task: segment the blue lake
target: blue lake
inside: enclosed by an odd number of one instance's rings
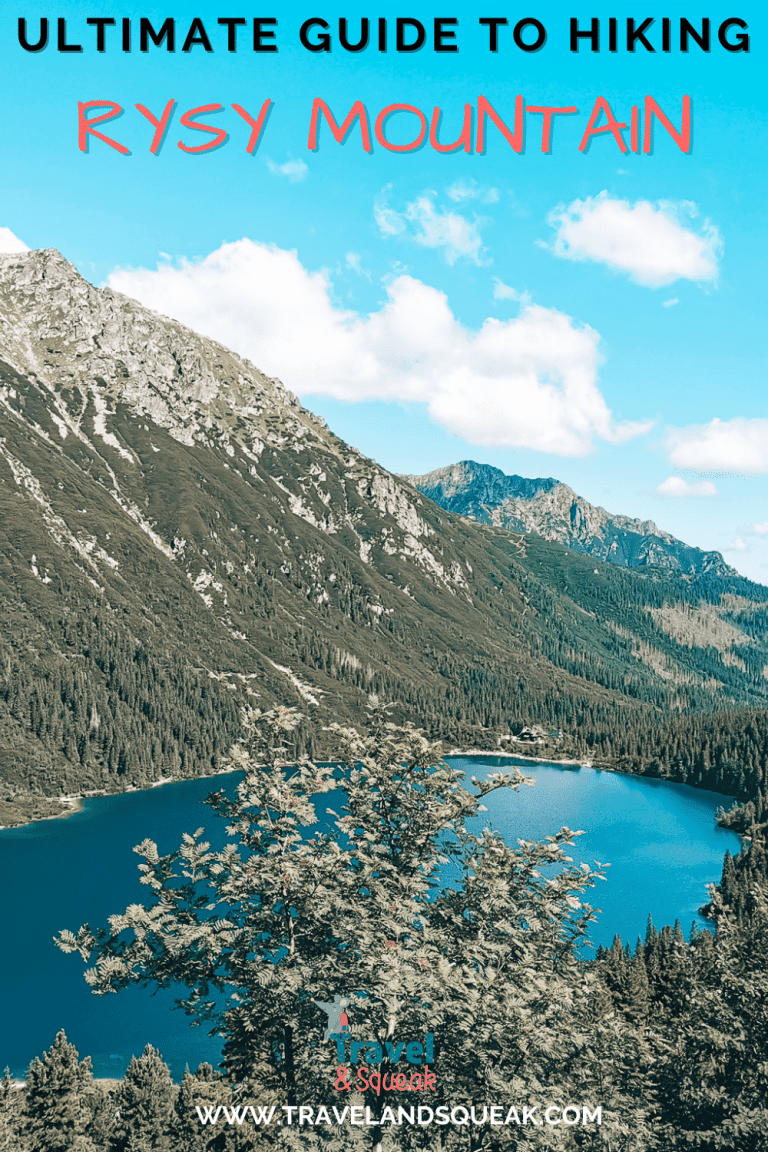
[[[15,1075],[23,1075],[32,1058],[47,1049],[61,1027],[83,1055],[91,1055],[97,1076],[119,1076],[148,1042],[159,1048],[177,1079],[187,1063],[194,1068],[202,1059],[217,1064],[221,1045],[172,1006],[179,992],[128,989],[116,995],[94,997],[83,980],[83,962],[56,949],[51,939],[59,929],[106,925],[107,917],[148,898],[150,889],[140,884],[133,846],[150,837],[164,854],[178,846],[182,833],[203,826],[214,846],[225,843],[222,820],[200,801],[216,787],[234,786],[235,776],[187,781],[146,791],[89,799],[82,811],[65,820],[52,820],[0,833],[0,875],[6,943],[0,951],[0,983],[3,999],[0,1070],[8,1064]],[[679,919],[686,934],[707,896],[705,884],[719,879],[724,851],[738,852],[739,837],[714,825],[714,810],[727,800],[712,793],[644,778],[519,761],[522,771],[536,778],[536,786],[489,796],[484,821],[513,843],[519,838],[540,839],[566,826],[587,831],[575,841],[575,861],[610,863],[606,881],[587,891],[586,900],[603,911],[590,936],[595,943],[609,944],[616,933],[632,943],[643,933],[649,912],[658,927]],[[508,759],[490,757],[452,760],[471,776],[509,767]]]

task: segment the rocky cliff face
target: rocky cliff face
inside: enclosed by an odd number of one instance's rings
[[[508,476],[499,469],[468,460],[418,476],[406,477],[412,484],[441,507],[478,521],[523,533],[534,533],[548,540],[557,541],[575,550],[624,567],[634,568],[657,567],[688,575],[736,575],[718,552],[706,552],[686,544],[659,528],[654,522],[611,514],[579,497],[570,487],[552,478],[527,479],[516,475]]]
[[[166,558],[180,561],[192,586],[205,585],[207,598],[223,612],[226,598],[213,578],[195,533],[168,518],[169,508],[136,490],[149,473],[163,469],[159,457],[177,445],[213,453],[221,468],[236,475],[247,485],[268,483],[271,502],[328,535],[346,535],[365,564],[374,556],[396,557],[419,569],[434,583],[455,589],[467,583],[460,563],[434,547],[435,530],[419,512],[420,500],[388,473],[332,435],[277,379],[267,377],[232,352],[110,290],[93,288],[54,250],[26,256],[0,256],[0,349],[7,366],[33,385],[19,391],[6,379],[0,398],[8,414],[31,425],[59,458],[89,463],[89,470],[118,509],[128,514],[154,548]],[[87,568],[107,573],[120,568],[103,541],[80,554]],[[24,477],[24,466],[5,445],[0,451],[16,477]],[[273,464],[277,455],[289,453],[285,474]],[[293,549],[283,526],[278,532],[285,547]],[[30,492],[36,487],[32,476],[24,482]],[[317,596],[328,590],[315,581]],[[217,550],[233,551],[220,541]],[[58,498],[52,493],[51,516]]]

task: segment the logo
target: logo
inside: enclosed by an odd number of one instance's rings
[[[313,1002],[328,1016],[327,1026],[322,1040],[327,1041],[337,1034],[349,1033],[348,1018],[345,1010],[350,1004],[349,999],[336,994],[332,1003],[322,1002],[313,998]]]
[[[323,1037],[324,1042],[335,1042],[335,1053],[338,1064],[334,1086],[338,1091],[361,1090],[373,1090],[379,1095],[381,1091],[435,1091],[436,1077],[429,1067],[434,1063],[434,1033],[426,1032],[423,1040],[399,1041],[393,1038],[382,1041],[375,1039],[352,1039],[347,1010],[351,1004],[350,998],[336,994],[331,1002],[312,1000],[327,1017],[327,1024]],[[356,1082],[350,1081],[351,1065],[356,1065]],[[406,1069],[407,1065],[419,1065],[421,1070]],[[396,1068],[404,1056],[405,1061],[401,1068]]]

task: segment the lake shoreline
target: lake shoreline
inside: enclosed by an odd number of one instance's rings
[[[70,796],[54,798],[65,807],[59,812],[54,813],[29,822],[30,823],[42,822],[43,820],[62,819],[67,818],[75,813],[83,810],[83,802],[86,796],[77,794]]]
[[[221,769],[214,773],[190,777],[163,777],[140,788],[132,784],[123,789],[112,790],[108,789],[92,790],[66,796],[39,798],[49,803],[59,803],[63,805],[60,811],[23,819],[18,822],[0,825],[0,831],[31,826],[48,820],[65,819],[83,810],[85,800],[96,797],[128,794],[132,792],[146,792],[168,784],[179,783],[195,779],[214,779],[219,776],[233,772],[240,769]],[[445,757],[498,757],[511,760],[531,761],[548,764],[561,764],[572,767],[594,767],[593,761],[587,760],[529,756],[518,752],[511,752],[504,750],[452,749],[445,753]]]
[[[123,795],[138,792],[148,792],[156,788],[171,784],[183,783],[198,779],[211,779],[240,770],[239,769],[223,769],[211,774],[201,774],[197,776],[173,777],[164,777],[141,788],[134,785],[121,789],[107,789],[91,790],[67,796],[51,797],[41,797],[40,799],[50,804],[59,803],[64,806],[60,811],[24,819],[14,823],[0,825],[0,832],[34,825],[50,820],[64,819],[84,810],[84,801],[92,798]]]
[[[168,784],[181,783],[197,779],[211,779],[240,770],[233,768],[224,768],[214,773],[188,777],[163,777],[140,788],[134,785],[114,790],[105,789],[88,791],[67,796],[39,798],[49,803],[60,803],[64,806],[61,811],[22,819],[16,823],[0,825],[0,831],[30,826],[47,820],[64,819],[83,810],[85,800],[95,797],[114,795],[123,795],[133,792],[147,792]],[[575,768],[588,768],[597,771],[605,771],[624,776],[657,779],[663,778],[625,770],[618,766],[604,761],[597,763],[590,759],[569,758],[552,755],[546,757],[531,755],[519,750],[512,752],[504,749],[452,748],[444,754],[446,758],[497,758],[525,764],[542,764]],[[724,800],[734,799],[729,795],[723,794]],[[696,785],[688,784],[692,789],[696,790]],[[674,783],[686,783],[681,781],[670,781]]]
[[[491,757],[555,765],[561,764],[571,767],[578,767],[595,768],[596,766],[592,760],[586,759],[582,760],[569,758],[540,757],[524,754],[518,751],[513,752],[498,750],[494,751],[478,749],[452,749],[446,753],[446,757]],[[626,773],[626,775],[636,775],[633,773]]]

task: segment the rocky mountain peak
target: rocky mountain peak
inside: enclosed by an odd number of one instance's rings
[[[0,383],[0,403],[15,420],[24,422],[58,456],[97,476],[114,501],[140,525],[153,545],[169,558],[178,559],[176,541],[185,540],[187,578],[195,585],[201,579],[205,601],[228,600],[222,583],[212,575],[210,531],[195,541],[188,510],[181,514],[179,495],[167,492],[160,503],[151,478],[175,466],[179,485],[185,472],[194,471],[193,457],[180,457],[172,445],[211,453],[207,460],[248,488],[266,484],[275,513],[290,514],[325,535],[347,534],[364,565],[385,557],[387,567],[415,571],[428,580],[455,591],[467,583],[458,556],[447,560],[428,546],[436,532],[422,513],[423,500],[409,487],[339,440],[280,383],[228,349],[110,289],[93,287],[54,249],[0,257],[0,358],[8,369]],[[44,487],[34,465],[15,458],[6,442],[0,450],[17,477],[29,471],[28,485]],[[284,550],[295,549],[284,521],[272,529]],[[409,577],[391,572],[399,587],[408,587]],[[320,581],[316,595],[329,595]],[[226,553],[230,546],[219,543],[216,550]],[[222,554],[220,564],[235,563]],[[195,478],[197,490],[207,481]]]
[[[216,431],[227,444],[241,418],[252,423],[268,412],[268,424],[290,428],[295,436],[316,421],[277,380],[264,375],[236,354],[108,288],[97,289],[89,283],[54,249],[0,256],[0,345],[7,362],[55,394],[54,408],[67,425],[92,402],[101,412],[118,404],[126,404],[138,416],[146,416],[182,443],[205,442]]]
[[[464,461],[418,476],[406,477],[414,486],[442,507],[482,523],[491,524],[518,532],[535,534],[617,565],[630,568],[661,567],[687,575],[718,574],[736,575],[718,552],[706,552],[688,545],[661,529],[653,522],[610,513],[582,498],[567,485],[553,478],[528,479],[515,475],[509,476],[496,468],[471,461]]]
[[[437,469],[423,476],[408,475],[407,479],[437,503],[468,516],[472,508],[472,518],[482,522],[492,522],[485,509],[496,506],[511,497],[521,497],[529,499],[541,492],[551,491],[560,482],[552,478],[529,479],[516,475],[509,476],[496,467],[466,460],[453,465]]]

